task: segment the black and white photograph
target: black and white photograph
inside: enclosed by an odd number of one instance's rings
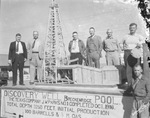
[[[150,118],[150,0],[0,0],[0,118]]]

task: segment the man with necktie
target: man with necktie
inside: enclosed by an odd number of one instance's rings
[[[82,65],[83,60],[84,56],[85,46],[83,41],[78,38],[78,33],[77,32],[73,32],[72,34],[73,40],[71,40],[69,44],[68,49],[70,53],[70,60],[77,59],[79,60],[77,61],[71,62],[71,65],[75,64],[79,64]]]
[[[43,55],[43,50],[44,50],[42,45],[41,42],[38,37],[39,35],[38,31],[33,31],[33,41],[29,42],[27,47],[28,51],[28,57],[30,64],[30,84],[34,84],[35,80],[36,72],[36,68],[37,70],[37,79],[39,82],[42,78],[42,71]]]
[[[14,87],[17,83],[17,69],[19,69],[19,83],[20,85],[24,85],[23,76],[23,72],[24,62],[26,61],[27,57],[27,51],[25,43],[21,41],[21,35],[22,34],[18,33],[16,35],[16,41],[12,42],[11,43],[9,48],[8,63],[12,66],[13,76],[13,85]]]

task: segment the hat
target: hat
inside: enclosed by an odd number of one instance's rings
[[[134,58],[138,58],[142,57],[142,52],[141,48],[134,48],[133,50],[132,48],[131,54]]]

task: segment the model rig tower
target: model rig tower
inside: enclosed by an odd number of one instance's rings
[[[55,3],[55,0],[51,0],[51,5],[49,7],[49,14],[48,23],[46,39],[45,43],[44,52],[44,83],[57,83],[57,67],[63,65],[66,58],[66,54],[65,47],[63,40],[62,30],[60,22],[59,13],[59,9],[58,4]]]

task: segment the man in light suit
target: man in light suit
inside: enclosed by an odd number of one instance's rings
[[[19,83],[20,85],[24,85],[23,78],[23,72],[24,62],[26,61],[27,57],[27,51],[25,43],[21,41],[21,35],[22,34],[18,33],[16,35],[16,41],[12,42],[11,43],[9,48],[8,63],[12,66],[13,76],[13,85],[14,87],[17,83],[17,69],[19,69],[19,79],[20,79]]]
[[[30,64],[30,84],[34,84],[35,81],[36,71],[37,68],[37,79],[39,82],[42,78],[42,71],[43,57],[44,53],[43,55],[44,50],[43,45],[42,46],[41,42],[38,37],[39,35],[38,31],[33,31],[33,40],[30,42],[29,42],[27,47],[28,51],[28,57]]]

